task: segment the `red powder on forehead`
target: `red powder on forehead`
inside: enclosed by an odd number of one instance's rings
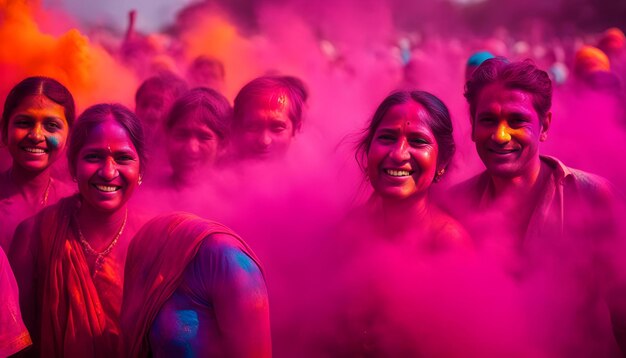
[[[279,112],[287,112],[291,103],[288,96],[280,91],[269,94],[264,94],[255,96],[254,98],[250,100],[245,102],[244,107],[246,110],[257,109],[261,109]]]

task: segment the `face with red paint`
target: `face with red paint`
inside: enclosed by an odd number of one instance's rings
[[[198,118],[196,116],[209,115],[206,111],[194,111],[196,112],[186,113],[183,117],[179,119],[169,131],[167,139],[168,157],[175,176],[181,176],[206,168],[212,167],[215,163],[221,150],[221,138],[205,123],[209,122]]]
[[[438,146],[434,135],[426,121],[428,114],[422,105],[411,101],[390,108],[376,129],[367,154],[367,172],[371,183],[376,193],[388,199],[405,199],[426,194],[429,187],[433,181],[437,168]]]
[[[64,113],[64,107],[52,101],[43,95],[33,95],[25,98],[15,109],[9,117],[7,131],[3,136],[3,140],[13,159],[13,164],[30,171],[41,171],[46,169],[58,159],[64,150],[69,131],[69,127]]]
[[[288,106],[290,105],[287,96],[279,96],[275,101],[277,103],[270,103],[269,100],[258,99],[248,104],[242,113],[241,118],[241,127],[239,133],[235,133],[237,148],[240,157],[264,160],[283,156],[287,151],[294,136],[294,129],[293,124],[288,115]]]
[[[540,163],[538,148],[541,141],[545,141],[551,120],[551,113],[547,114],[546,118],[540,118],[533,105],[533,98],[531,94],[521,90],[507,88],[500,83],[493,83],[483,88],[478,97],[473,127],[472,138],[476,145],[478,154],[491,175],[510,178],[528,175],[539,169]]]
[[[92,128],[85,141],[85,145],[79,150],[76,163],[75,176],[79,189],[84,204],[101,211],[108,212],[114,212],[123,207],[130,198],[140,181],[140,158],[126,129],[115,120],[111,118]]]

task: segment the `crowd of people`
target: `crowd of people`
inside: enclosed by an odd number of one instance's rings
[[[626,38],[616,27],[587,42],[556,43],[550,48],[501,35],[465,57],[463,69],[455,69],[465,80],[466,119],[456,119],[438,85],[432,85],[426,49],[455,52],[452,45],[436,50],[436,42],[416,44],[416,38],[405,38],[395,49],[400,76],[381,79],[380,87],[394,89],[379,99],[371,117],[337,121],[337,128],[353,125],[339,143],[314,120],[321,112],[310,103],[320,89],[297,76],[271,71],[249,79],[231,97],[225,78],[230,69],[209,54],[196,57],[182,76],[147,38],[134,32],[135,13],[117,55],[142,80],[135,92],[133,109],[118,103],[94,103],[78,113],[75,97],[61,79],[35,74],[16,82],[6,96],[0,124],[5,170],[0,176],[0,356],[132,357],[207,356],[226,357],[315,356],[506,356],[577,357],[626,355],[626,235],[623,166],[597,174],[583,159],[569,163],[595,142],[544,150],[558,127],[577,111],[588,113],[587,100],[602,108],[602,116],[589,125],[625,131]],[[357,71],[327,43],[325,53],[332,68],[347,80]],[[345,170],[339,156],[349,139],[357,170]],[[316,171],[339,169],[341,178]],[[302,140],[304,133],[317,131],[319,138]],[[480,173],[464,170],[477,162]],[[469,153],[463,144],[471,141],[476,147]],[[335,108],[322,106],[329,117]],[[327,154],[326,147],[343,148]]]

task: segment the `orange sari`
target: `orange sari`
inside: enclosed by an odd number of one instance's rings
[[[194,259],[204,239],[210,239],[210,235],[219,233],[230,235],[239,241],[241,248],[256,264],[262,272],[260,262],[246,243],[236,234],[224,225],[203,219],[189,213],[176,213],[158,217],[150,221],[136,234],[131,243],[126,261],[124,290],[125,294],[121,321],[126,343],[125,350],[128,357],[149,357],[148,334],[155,318],[163,305],[179,286],[184,272],[188,265]]]
[[[77,239],[74,227],[75,214],[79,205],[78,195],[63,199],[56,205],[43,211],[36,217],[34,238],[38,244],[37,271],[38,282],[35,291],[37,295],[38,307],[36,327],[40,327],[40,353],[47,356],[86,357],[111,357],[120,355],[120,332],[118,320],[121,305],[123,272],[114,267],[113,260],[107,257],[101,270],[93,276],[80,243]]]

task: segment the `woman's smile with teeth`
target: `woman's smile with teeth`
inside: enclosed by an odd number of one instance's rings
[[[411,172],[406,170],[386,169],[385,168],[385,173],[391,176],[398,177],[406,176],[410,176],[411,174]]]
[[[43,154],[47,151],[45,149],[33,147],[23,147],[23,150],[28,152],[31,153],[39,154]]]
[[[118,186],[110,185],[106,185],[94,184],[94,187],[100,191],[107,192],[113,192],[118,190],[122,187]]]

